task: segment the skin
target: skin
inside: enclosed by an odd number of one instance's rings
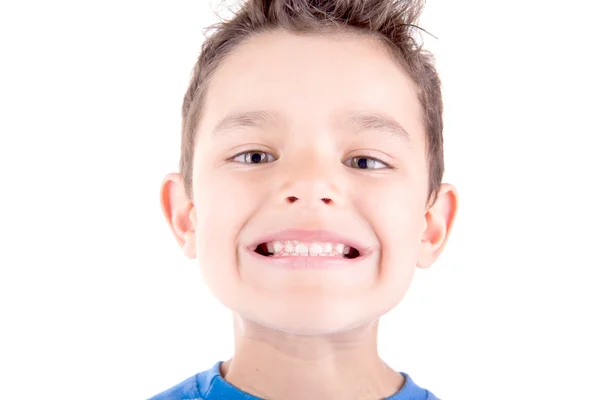
[[[381,359],[377,350],[378,319],[400,302],[409,287],[416,267],[427,268],[439,257],[449,236],[457,208],[457,193],[452,185],[443,184],[436,204],[427,206],[427,165],[425,155],[425,127],[415,85],[373,39],[351,34],[297,36],[283,31],[259,34],[238,46],[220,66],[211,81],[203,116],[198,126],[193,169],[193,199],[187,199],[180,174],[168,174],[161,186],[161,205],[172,232],[187,257],[197,259],[209,290],[234,313],[235,351],[233,358],[222,364],[221,373],[225,379],[242,390],[264,399],[381,399],[395,394],[404,384],[404,378]],[[372,252],[352,268],[299,270],[281,270],[250,254],[245,248],[265,234],[282,229],[324,229],[353,237]],[[409,136],[406,140],[393,135],[343,125],[345,114],[352,111],[387,114],[404,128]],[[229,113],[270,110],[275,116],[260,126],[238,126],[214,136],[213,130]],[[258,152],[267,162],[256,164],[235,161],[231,158],[244,151]],[[361,169],[351,162],[365,156],[380,160],[372,169]]]

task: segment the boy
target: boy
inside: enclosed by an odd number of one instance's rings
[[[205,42],[184,101],[180,174],[168,174],[161,187],[161,206],[172,231],[187,258],[197,258],[209,290],[234,314],[235,356],[152,398],[158,399],[266,399],[285,400],[356,399],[431,400],[437,397],[413,382],[409,375],[392,369],[377,354],[378,319],[398,304],[408,289],[415,267],[426,268],[437,259],[447,240],[457,209],[457,193],[451,185],[443,184],[442,105],[439,80],[430,56],[417,47],[411,36],[422,6],[418,1],[364,0],[247,0],[232,20],[217,25],[217,31]]]

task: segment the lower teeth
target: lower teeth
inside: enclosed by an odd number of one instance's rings
[[[336,256],[340,257],[339,255],[331,253],[321,253],[314,255],[309,254],[289,253],[283,253],[275,256]]]

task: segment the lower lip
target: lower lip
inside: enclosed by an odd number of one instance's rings
[[[290,269],[328,269],[335,268],[352,267],[365,258],[365,256],[361,256],[351,259],[339,257],[323,256],[287,256],[283,257],[265,256],[259,254],[252,250],[248,249],[246,250],[255,258],[261,261],[281,268]]]

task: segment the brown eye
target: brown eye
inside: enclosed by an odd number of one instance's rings
[[[251,164],[258,164],[270,162],[275,161],[275,157],[269,153],[258,151],[246,151],[248,152],[241,153],[230,159],[235,162]]]
[[[363,169],[381,169],[390,168],[387,164],[377,159],[371,157],[361,156],[356,157],[352,157],[343,164],[352,168]]]

